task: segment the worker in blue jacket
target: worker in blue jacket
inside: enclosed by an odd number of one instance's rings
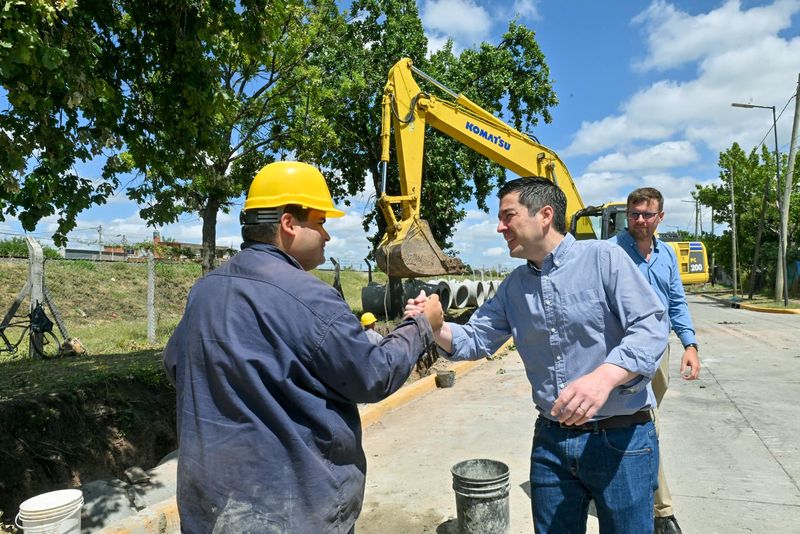
[[[433,342],[433,330],[441,327],[444,312],[435,298],[422,315],[402,322],[379,347],[372,343],[340,294],[308,272],[324,262],[324,247],[330,236],[324,227],[327,218],[344,216],[334,205],[323,175],[313,166],[298,162],[278,162],[265,166],[253,179],[242,215],[242,250],[229,261],[197,282],[190,292],[185,313],[164,350],[166,372],[176,388],[179,447],[177,499],[183,533],[351,533],[362,506],[366,469],[357,404],[374,402],[389,396],[403,385],[417,360]]]
[[[686,300],[676,255],[673,249],[655,236],[659,223],[664,219],[663,196],[656,188],[646,187],[632,191],[627,198],[628,229],[609,239],[623,248],[634,262],[667,309],[671,326],[684,348],[680,366],[680,373],[685,380],[695,380],[700,372],[697,340]],[[654,534],[681,534],[681,529],[676,519],[661,457],[659,461],[658,487],[654,497]],[[651,384],[659,407],[669,385],[669,344]]]

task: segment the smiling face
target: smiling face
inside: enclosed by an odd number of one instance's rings
[[[628,230],[637,242],[647,242],[651,241],[664,214],[660,209],[659,202],[655,199],[651,199],[633,203],[629,203],[627,207],[628,225]]]
[[[545,245],[543,221],[543,210],[553,210],[547,205],[532,216],[528,208],[519,201],[520,192],[512,192],[500,198],[497,232],[502,234],[507,243],[511,257],[524,259],[533,261],[542,256],[541,251]]]

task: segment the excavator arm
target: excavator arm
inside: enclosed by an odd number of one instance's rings
[[[427,223],[420,218],[420,200],[425,129],[429,125],[520,176],[540,176],[553,181],[566,193],[568,215],[584,208],[583,202],[565,165],[555,153],[488,112],[462,95],[454,93],[414,66],[409,58],[403,58],[390,70],[382,101],[382,182],[378,204],[387,223],[387,230],[376,252],[377,263],[388,275],[399,277],[434,276],[461,272],[461,262],[444,254],[434,240]],[[393,129],[398,162],[401,194],[394,196],[386,194],[386,171],[389,159],[391,133]],[[423,92],[414,80],[413,73],[424,78],[453,98],[449,101]],[[596,237],[588,220],[580,220],[575,231],[579,238]],[[394,206],[399,206],[400,217],[396,214]]]

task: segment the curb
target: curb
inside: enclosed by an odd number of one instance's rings
[[[733,301],[727,298],[716,297],[705,294],[701,294],[704,298],[725,304],[729,304],[732,308],[764,313],[793,314],[800,314],[800,309],[774,308],[761,307],[755,306],[738,301]]]
[[[99,530],[95,534],[162,534],[166,532],[180,532],[179,514],[175,495],[162,502],[144,509],[120,521],[114,525]]]
[[[377,422],[383,415],[416,399],[436,389],[435,374],[424,377],[409,385],[403,387],[390,396],[383,400],[376,403],[370,404],[359,410],[360,414],[362,429],[363,429]],[[484,363],[486,359],[456,362],[450,370],[455,371],[456,376],[463,374]]]
[[[738,303],[738,307],[745,310],[768,313],[789,314],[800,314],[800,310],[796,309],[774,308],[757,307],[747,304]]]

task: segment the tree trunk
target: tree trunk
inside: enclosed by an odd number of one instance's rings
[[[217,219],[220,202],[214,198],[209,198],[205,206],[201,211],[201,216],[203,221],[202,230],[202,273],[204,276],[213,270],[216,265],[216,248],[215,244]]]

